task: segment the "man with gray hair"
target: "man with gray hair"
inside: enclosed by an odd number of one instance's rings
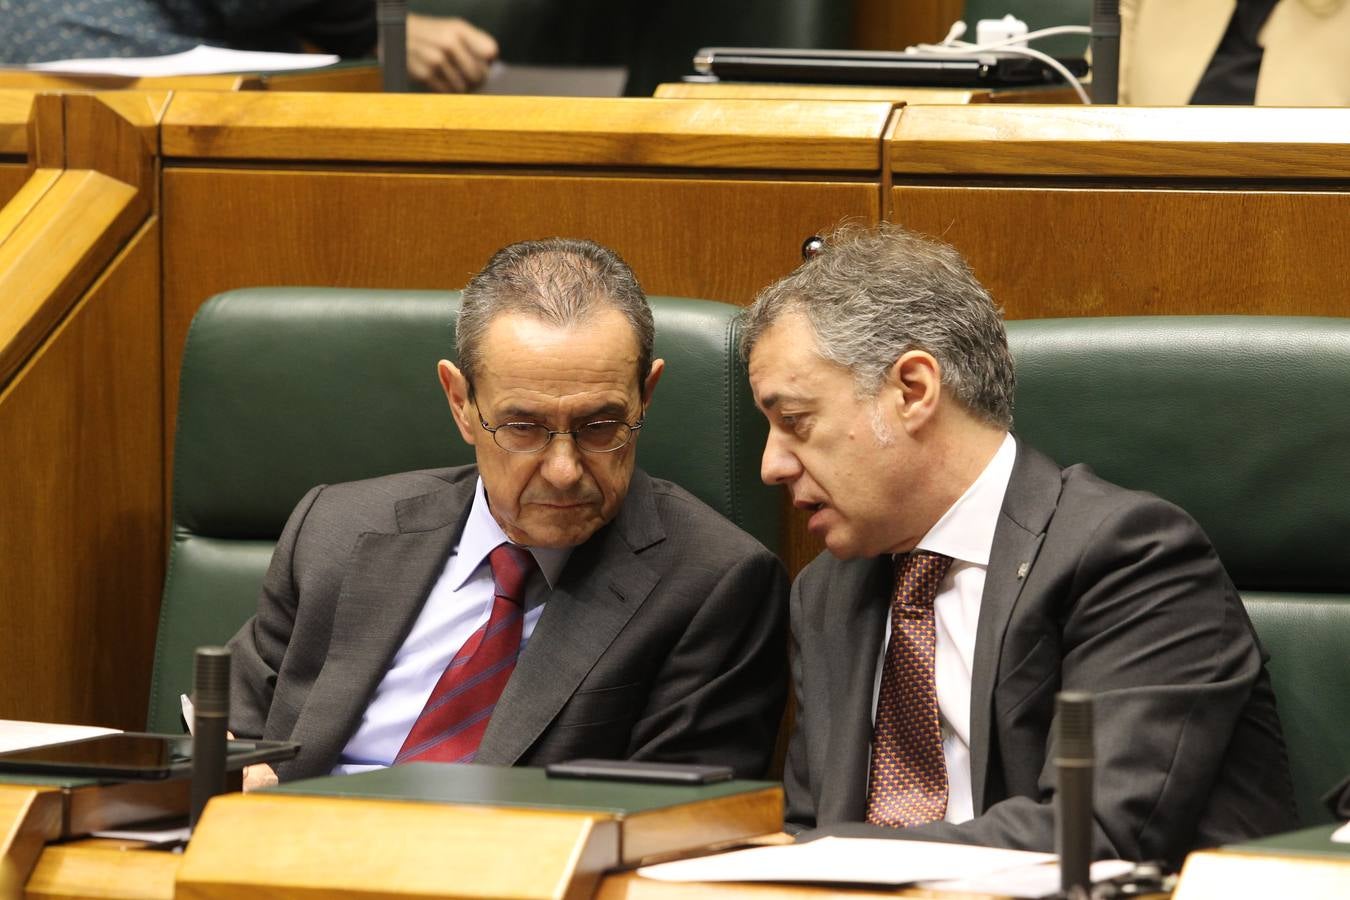
[[[844,230],[826,238],[821,252],[762,293],[744,315],[743,345],[756,402],[771,423],[761,465],[765,482],[784,485],[827,549],[795,581],[790,602],[797,712],[785,772],[789,822],[835,834],[951,841],[1046,851],[1055,850],[1052,726],[1058,690],[1095,694],[1097,771],[1093,838],[1096,857],[1178,860],[1190,850],[1292,827],[1294,817],[1286,756],[1263,655],[1235,590],[1203,532],[1183,511],[1156,497],[1106,483],[1081,464],[1064,469],[1011,434],[1014,372],[1000,313],[961,257],[945,244],[885,226]]]
[[[499,251],[464,289],[456,333],[458,363],[439,361],[438,375],[460,435],[475,448],[476,466],[406,473],[313,489],[300,501],[277,545],[255,615],[234,638],[232,729],[240,736],[299,741],[301,753],[274,772],[263,765],[246,772],[246,786],[416,761],[538,765],[579,757],[726,764],[742,777],[761,776],[771,756],[786,688],[786,574],[771,552],[685,491],[635,468],[636,443],[665,362],[653,358],[653,314],[631,270],[615,253],[588,241],[554,239],[516,244]]]

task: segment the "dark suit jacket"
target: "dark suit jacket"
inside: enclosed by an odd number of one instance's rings
[[[1158,498],[1105,483],[1083,465],[1063,469],[1021,442],[997,526],[977,626],[970,723],[974,820],[959,824],[938,823],[901,830],[858,825],[865,817],[874,675],[892,587],[890,559],[841,562],[823,554],[808,566],[794,585],[790,608],[795,654],[793,668],[798,710],[785,773],[789,821],[839,834],[929,839],[1053,852],[1055,771],[1050,739],[1056,691],[1079,690],[1095,694],[1095,853],[1100,857],[1177,860],[1188,850],[1294,827],[1295,820],[1288,765],[1264,657],[1233,585],[1200,527],[1180,509]]]
[[[769,763],[786,689],[786,577],[779,561],[763,546],[686,492],[637,470],[619,516],[573,552],[492,715],[477,757],[479,763],[540,765],[573,757],[629,758],[728,764],[742,777],[759,777]],[[325,774],[335,765],[394,656],[411,628],[465,524],[476,481],[476,468],[468,467],[403,474],[312,489],[295,509],[276,547],[255,615],[233,639],[232,727],[238,735],[299,741],[300,755],[277,770],[282,780]]]

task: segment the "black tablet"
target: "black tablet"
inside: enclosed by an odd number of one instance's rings
[[[122,732],[31,748],[0,753],[0,772],[11,772],[127,779],[161,779],[176,775],[185,776],[192,770],[192,737],[188,735],[170,735]],[[227,742],[226,771],[236,771],[255,763],[272,763],[294,758],[300,745],[292,742],[252,740],[232,740]]]

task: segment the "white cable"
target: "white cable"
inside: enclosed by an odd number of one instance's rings
[[[941,44],[919,44],[906,48],[906,52],[917,52],[965,54],[999,50],[1029,57],[1040,61],[1055,70],[1075,92],[1083,104],[1088,105],[1092,102],[1078,78],[1056,59],[1042,52],[1028,47],[1012,46],[1030,40],[1058,34],[1091,34],[1089,26],[1056,26],[1039,30],[1002,41],[979,45],[959,40],[960,36],[965,33],[964,23],[957,21],[951,28]],[[957,25],[964,26],[958,30]]]

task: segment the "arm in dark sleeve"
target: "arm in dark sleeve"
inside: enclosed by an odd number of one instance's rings
[[[1239,600],[1211,545],[1193,520],[1163,500],[1134,496],[1107,515],[1089,540],[1068,583],[1061,640],[1060,690],[1088,691],[1094,695],[1096,764],[1094,853],[1098,857],[1178,859],[1188,850],[1234,731],[1261,670],[1260,653]],[[1054,725],[1046,736],[1036,796],[1014,796],[993,805],[974,819],[957,825],[941,822],[898,831],[861,825],[831,831],[1053,851],[1055,773],[1051,743]]]
[[[814,827],[817,815],[814,802],[807,757],[805,738],[801,728],[802,712],[805,702],[802,681],[802,657],[795,625],[790,630],[791,638],[789,650],[795,711],[792,733],[788,747],[783,776],[785,796],[785,827],[792,832]],[[794,623],[805,621],[801,611],[800,580],[792,585],[790,601],[790,621]]]
[[[232,654],[231,671],[231,703],[230,724],[232,732],[239,738],[261,738],[271,705],[278,672],[290,641],[299,602],[292,568],[294,549],[308,513],[322,490],[322,486],[312,489],[303,497],[291,515],[279,539],[264,579],[256,613],[227,644]]]
[[[757,551],[737,561],[711,590],[656,675],[644,712],[633,730],[629,756],[635,758],[731,765],[738,777],[761,777],[767,768],[774,749],[786,691],[786,574],[777,558],[761,547]]]
[[[376,43],[376,0],[208,0],[226,36],[234,43],[245,46],[268,46],[279,31],[308,42],[327,52],[349,57],[373,54]]]

